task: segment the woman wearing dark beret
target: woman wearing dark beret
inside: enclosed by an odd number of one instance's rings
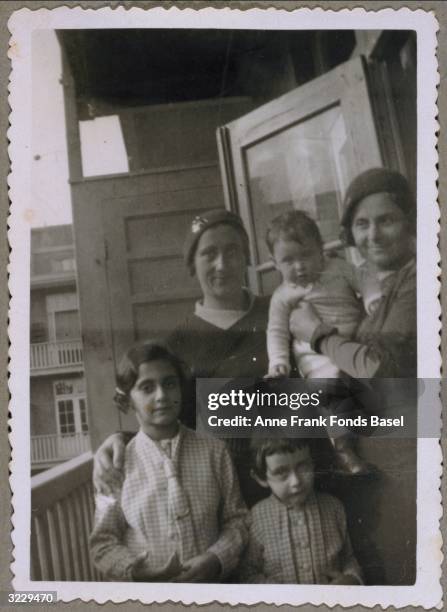
[[[405,417],[405,431],[381,431],[383,437],[359,438],[359,450],[363,458],[376,466],[378,478],[363,483],[356,481],[342,493],[358,558],[369,584],[413,584],[415,579],[416,539],[417,454],[416,427],[417,403],[417,322],[415,241],[416,207],[406,179],[396,172],[379,168],[369,170],[358,176],[348,188],[345,200],[345,211],[342,221],[342,234],[348,245],[355,246],[364,260],[364,267],[380,280],[380,295],[359,326],[353,339],[345,338],[323,324],[310,304],[303,302],[298,309],[300,316],[291,317],[290,328],[295,336],[310,341],[316,351],[328,356],[348,376],[369,381],[353,381],[355,385],[373,390],[372,410],[384,417]]]
[[[195,426],[195,379],[199,377],[206,378],[254,378],[264,376],[268,368],[268,361],[265,336],[267,327],[269,298],[255,296],[245,287],[247,266],[249,262],[249,243],[246,231],[239,216],[224,209],[217,209],[204,212],[193,219],[185,239],[184,248],[184,260],[190,274],[197,277],[202,295],[191,314],[186,317],[166,339],[170,349],[190,368],[192,376],[186,392],[185,410],[180,417],[184,425]],[[104,488],[106,474],[109,481],[113,481],[114,471],[110,461],[113,452],[113,465],[119,468],[123,463],[125,434],[114,434],[105,441],[96,454],[95,461],[95,479],[97,486]],[[245,497],[251,503],[257,501],[262,491],[250,475],[248,456],[248,446],[243,439],[233,439],[228,441]]]
[[[309,341],[316,351],[326,355],[344,372],[355,378],[391,377],[416,377],[416,270],[415,247],[416,207],[407,180],[397,172],[375,167],[361,174],[349,186],[345,199],[345,210],[342,220],[342,234],[348,246],[355,246],[365,262],[364,266],[380,280],[381,294],[375,307],[359,326],[354,339],[349,340],[338,335],[336,330],[324,325],[310,304],[303,302],[296,317],[292,314],[291,329],[295,337]]]
[[[239,216],[226,210],[216,209],[204,213],[194,219],[186,237],[184,247],[184,260],[190,274],[197,277],[203,297],[196,304],[194,310],[174,331],[168,339],[170,346],[192,369],[193,376],[210,378],[263,377],[268,366],[265,337],[268,309],[268,297],[254,297],[245,286],[247,266],[249,262],[249,243],[246,231]]]

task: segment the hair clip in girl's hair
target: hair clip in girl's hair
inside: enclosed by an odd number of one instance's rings
[[[118,387],[115,387],[115,392],[113,400],[117,408],[123,413],[127,413],[129,409],[129,399],[128,394]]]

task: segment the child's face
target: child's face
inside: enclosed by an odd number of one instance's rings
[[[180,380],[174,366],[166,360],[156,360],[140,364],[137,379],[130,393],[131,403],[136,412],[137,419],[143,431],[151,437],[158,437],[158,433],[168,434],[177,429],[177,421],[181,408],[181,389]]]
[[[315,241],[310,239],[306,243],[302,244],[296,241],[280,238],[274,243],[273,250],[273,260],[276,268],[281,274],[284,281],[288,283],[301,286],[305,286],[317,280],[324,266],[324,261],[321,248]]]
[[[264,486],[269,487],[275,496],[281,501],[288,506],[299,507],[303,506],[313,489],[314,477],[313,461],[310,455],[310,451],[308,447],[297,448],[292,452],[285,452],[275,453],[266,457],[266,480],[259,482]]]

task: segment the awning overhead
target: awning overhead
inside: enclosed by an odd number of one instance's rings
[[[250,96],[257,80],[257,93],[262,87],[262,65],[273,65],[289,51],[298,84],[315,76],[315,58],[316,32],[229,30],[151,30],[145,29],[113,30],[59,30],[58,34],[74,79],[80,117],[88,115],[87,104],[93,104],[100,109],[96,114],[104,114],[103,104],[125,106],[133,106],[232,96]],[[352,30],[326,33],[325,47],[329,49],[330,63],[336,64],[348,57],[355,41]]]

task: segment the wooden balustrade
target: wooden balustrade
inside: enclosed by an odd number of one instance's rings
[[[101,581],[101,576],[90,561],[88,542],[89,535],[92,529],[94,512],[93,487],[91,482],[93,461],[91,451],[39,474],[31,478],[31,579],[38,581]]]

